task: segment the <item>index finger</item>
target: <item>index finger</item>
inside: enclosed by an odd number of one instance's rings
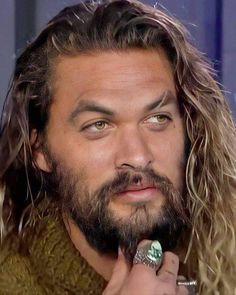
[[[144,282],[145,280],[147,281],[155,279],[156,280],[156,270],[147,265],[142,263],[134,263],[132,268],[131,271],[130,275],[131,279],[134,275],[134,277],[140,277]],[[139,249],[145,246],[150,244],[151,241],[149,240],[144,240],[139,243],[138,248]]]
[[[156,285],[156,269],[147,264],[144,258],[145,258],[147,253],[146,252],[151,249],[149,249],[153,241],[148,240],[144,240],[139,243],[136,254],[135,253],[134,262],[132,268],[129,275],[129,278],[126,283],[129,290],[138,290],[143,293],[141,294],[153,294],[153,288],[155,291]]]

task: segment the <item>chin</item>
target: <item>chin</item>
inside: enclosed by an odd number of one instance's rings
[[[131,226],[135,229],[140,229],[144,228],[144,230],[151,228],[157,223],[160,218],[162,209],[158,203],[158,205],[152,202],[138,202],[134,203],[131,203],[119,205],[115,204],[111,204],[108,206],[109,214],[115,224],[123,224],[123,226]]]

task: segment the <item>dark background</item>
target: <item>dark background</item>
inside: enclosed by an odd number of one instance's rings
[[[228,100],[236,118],[236,19],[235,15],[236,9],[236,0],[160,0],[156,2],[152,0],[146,0],[146,2],[152,5],[156,4],[162,6],[169,11],[169,13],[177,17],[185,24],[192,35],[194,44],[213,62],[218,73],[219,80],[224,86]],[[27,43],[37,34],[50,18],[62,8],[67,5],[78,3],[78,0],[0,0],[0,108],[5,97],[9,80],[14,66],[15,57],[19,55]]]

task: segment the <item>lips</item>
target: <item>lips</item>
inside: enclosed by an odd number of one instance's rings
[[[151,201],[157,197],[157,194],[158,188],[157,188],[151,184],[143,184],[139,185],[132,185],[128,186],[125,190],[121,191],[117,194],[115,195],[117,196],[119,201],[121,202],[130,203],[138,203],[142,202],[142,203]]]
[[[155,187],[154,184],[149,181],[141,180],[143,181],[137,184],[134,184],[127,186],[124,190],[119,192],[119,193],[123,193],[135,191],[140,191],[148,189],[156,189],[156,185]]]
[[[142,191],[148,189],[157,189],[153,186],[130,186],[126,188],[126,190],[119,192],[122,193],[133,192],[138,191]]]

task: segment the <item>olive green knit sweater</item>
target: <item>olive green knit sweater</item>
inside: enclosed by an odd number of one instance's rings
[[[105,281],[95,272],[79,254],[72,244],[62,223],[55,218],[47,217],[42,219],[33,234],[31,233],[23,242],[19,242],[18,238],[11,235],[6,239],[1,247],[0,256],[0,295],[51,295],[55,294],[66,295],[86,295],[93,294],[100,295],[105,285]]]

